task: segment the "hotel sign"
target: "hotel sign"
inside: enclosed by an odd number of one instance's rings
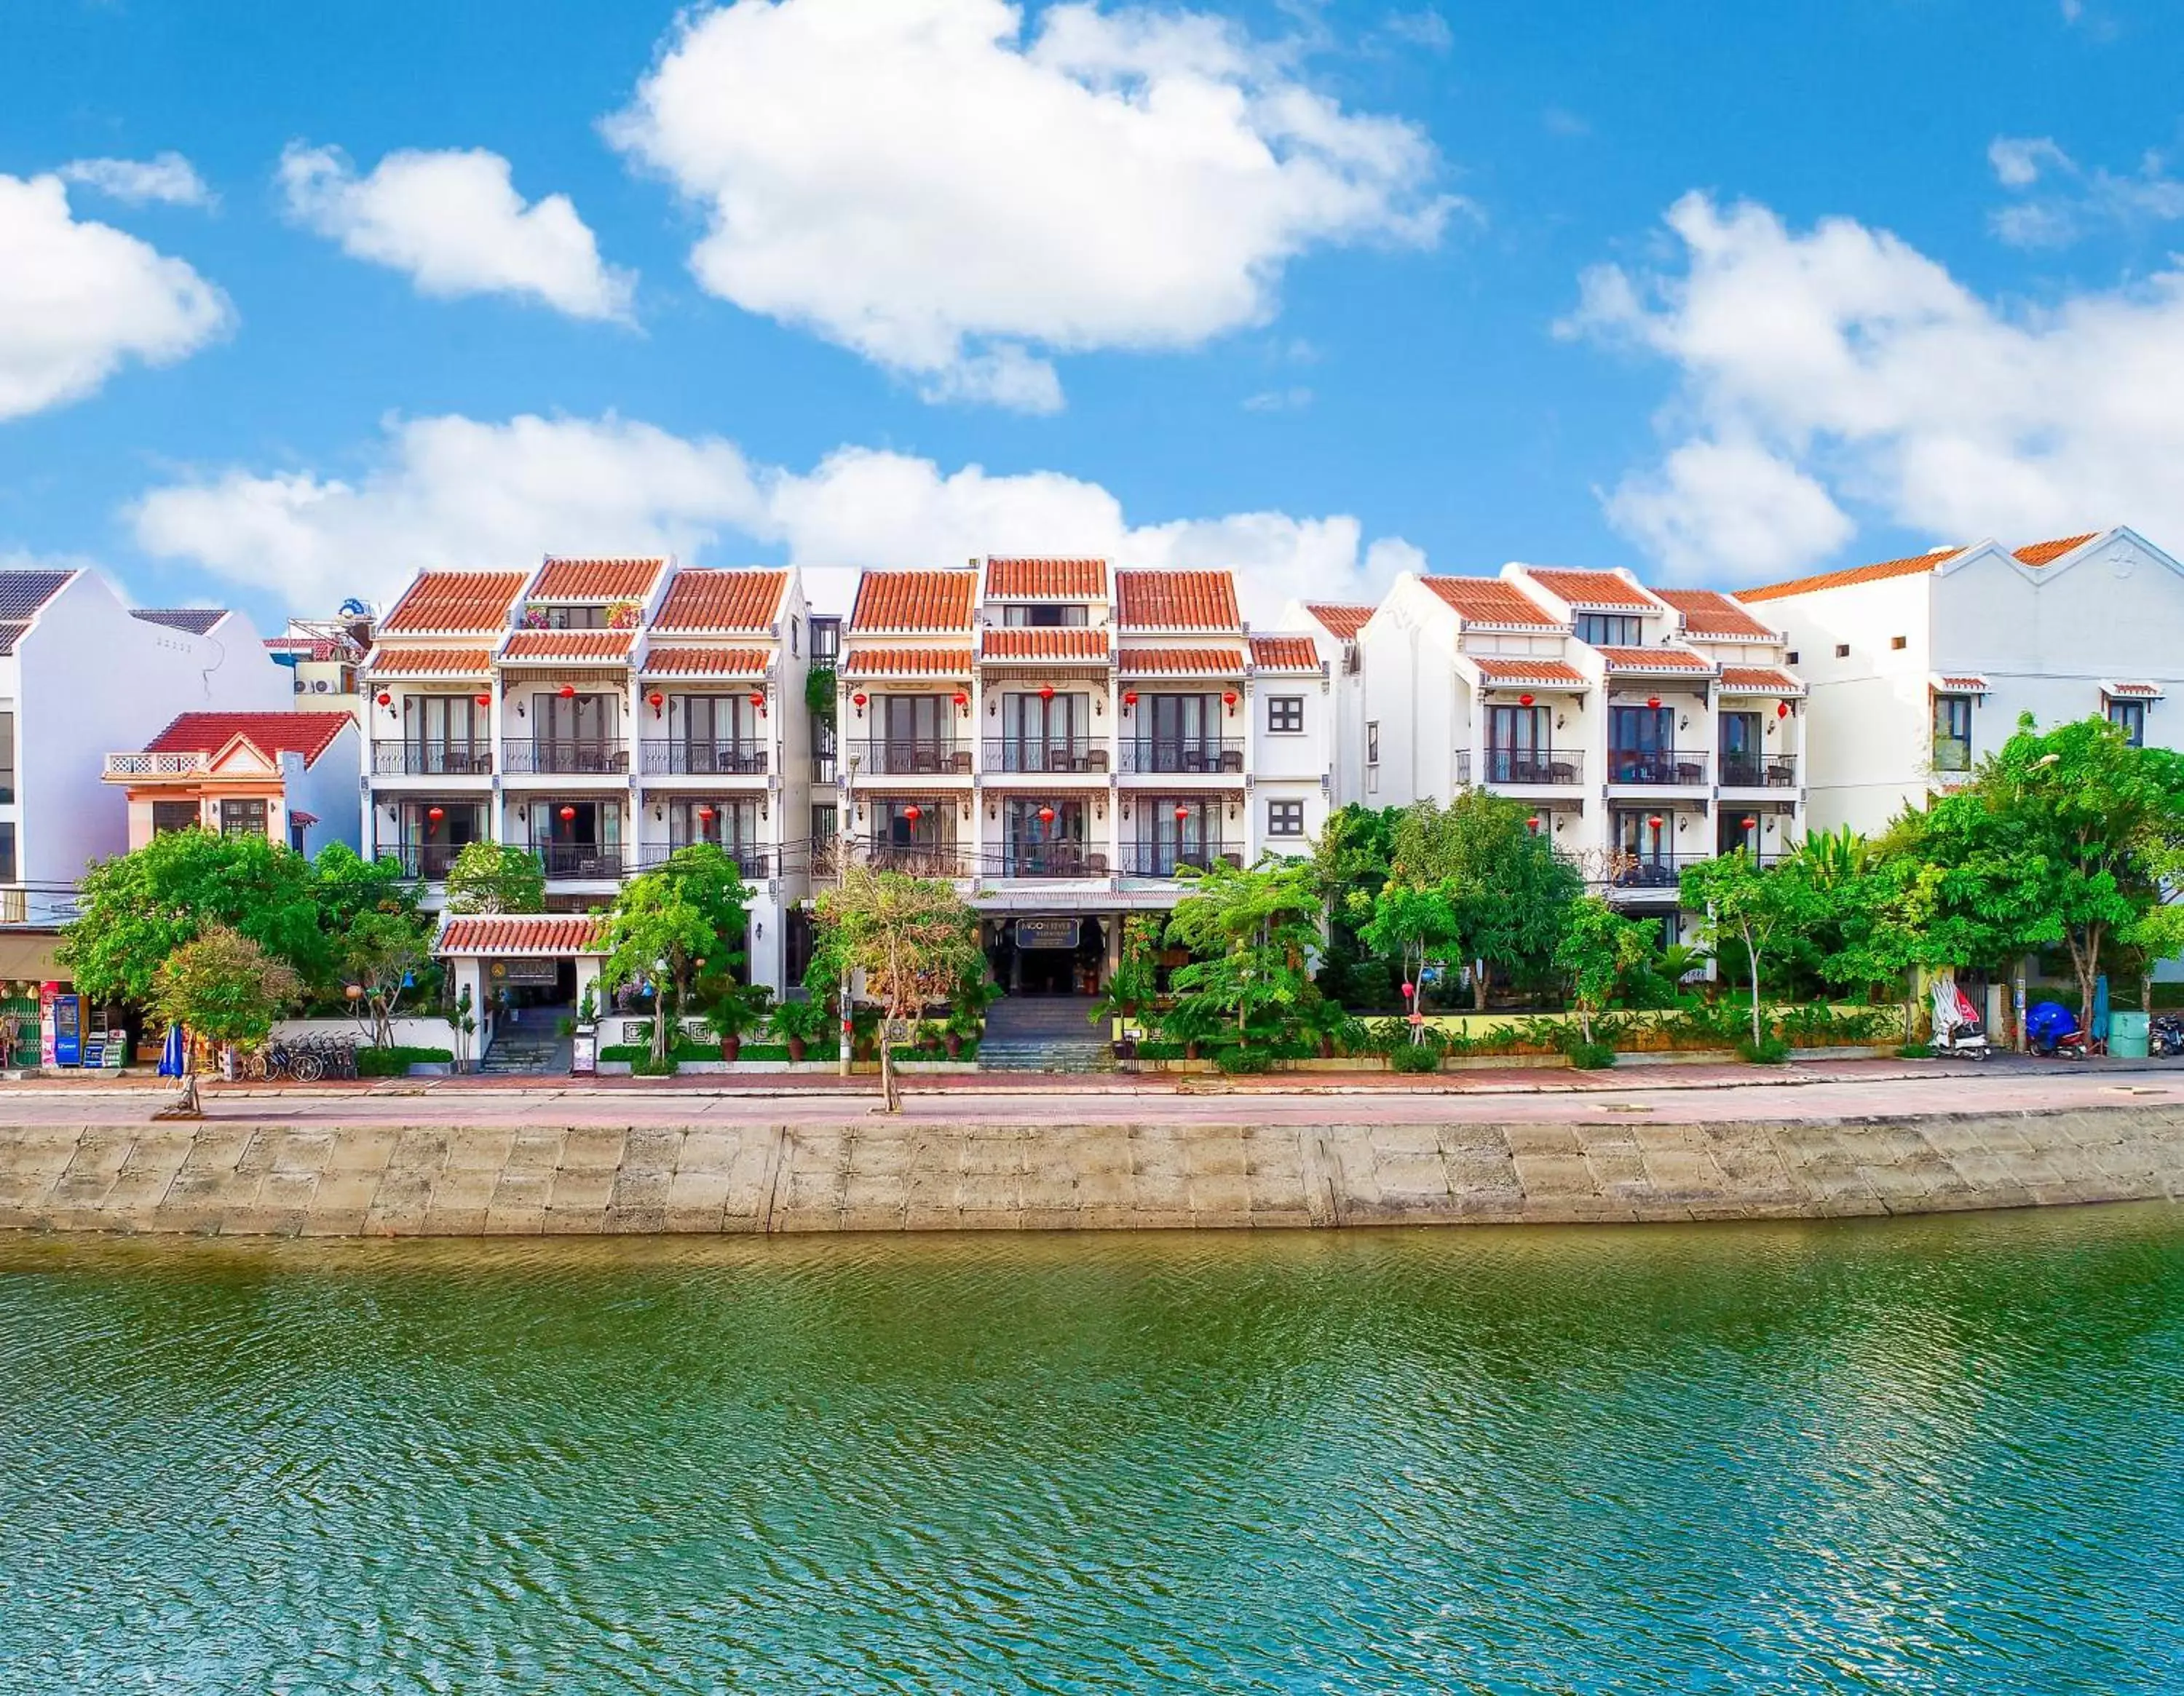
[[[1074,949],[1078,946],[1080,922],[1077,918],[1022,918],[1016,920],[1016,943],[1020,949]]]

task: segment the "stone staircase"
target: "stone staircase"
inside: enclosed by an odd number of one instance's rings
[[[555,1035],[560,1020],[570,1015],[566,1008],[526,1008],[518,1021],[502,1020],[493,1043],[478,1066],[482,1075],[532,1074],[568,1074],[573,1059],[573,1045],[571,1039]]]
[[[1103,1031],[1090,1021],[1091,997],[1006,997],[989,1006],[978,1055],[980,1071],[1071,1073],[1105,1072],[1112,1070],[1112,1048]]]

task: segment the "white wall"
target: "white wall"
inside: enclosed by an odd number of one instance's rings
[[[287,804],[290,811],[299,809],[315,815],[320,822],[308,830],[305,837],[306,852],[313,854],[337,841],[362,853],[362,797],[358,776],[363,742],[353,719],[313,764],[304,767],[298,756],[287,788]]]

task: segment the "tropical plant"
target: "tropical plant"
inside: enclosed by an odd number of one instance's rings
[[[1681,880],[1681,898],[1685,907],[1703,912],[1703,932],[1718,949],[1725,937],[1738,941],[1750,962],[1750,1040],[1755,1049],[1762,1045],[1761,998],[1767,951],[1778,938],[1811,924],[1828,909],[1801,869],[1791,865],[1763,870],[1741,848],[1685,869]]]
[[[265,1042],[276,1020],[301,994],[299,974],[248,937],[224,924],[211,923],[164,958],[153,971],[149,1005],[161,1019],[213,1043],[254,1048]],[[170,1115],[194,1115],[198,1113],[194,1075],[186,1077],[182,1095]]]
[[[1157,915],[1131,915],[1123,920],[1118,959],[1102,994],[1098,998],[1088,1016],[1089,1023],[1102,1026],[1118,1020],[1127,1027],[1141,1025],[1155,1006],[1159,993],[1158,959],[1163,921]]]
[[[699,961],[719,941],[705,915],[673,880],[649,872],[624,885],[607,917],[603,942],[610,952],[602,967],[601,980],[610,989],[632,983],[649,983],[655,994],[649,1055],[656,1067],[670,1057],[669,1037],[688,1004],[690,981]]]
[[[810,1043],[825,1036],[833,1026],[833,1016],[823,1001],[810,1000],[781,1002],[772,1013],[772,1030],[789,1048],[791,1059],[802,1059]]]
[[[818,918],[844,965],[862,976],[864,997],[877,1004],[889,1025],[917,1016],[930,1004],[952,1001],[967,981],[983,981],[987,966],[978,944],[978,917],[950,883],[851,865],[844,869],[840,882],[818,897]],[[878,1043],[883,1100],[887,1112],[900,1111],[900,1099],[890,1043],[883,1032]]]
[[[733,982],[711,998],[706,1013],[708,1026],[722,1043],[724,1058],[733,1059],[743,1038],[764,1026],[773,1009],[772,989],[761,985],[745,985]]]
[[[445,910],[456,914],[513,914],[541,912],[544,905],[543,865],[536,854],[515,844],[481,840],[464,844],[448,868],[445,883]]]
[[[1571,1003],[1578,1012],[1582,1038],[1588,1046],[1594,1042],[1594,1020],[1605,1010],[1624,975],[1642,965],[1654,951],[1652,930],[1642,922],[1624,918],[1599,898],[1588,896],[1572,903],[1564,931],[1555,952],[1555,962],[1568,981]]]
[[[358,1019],[367,1026],[372,1046],[390,1046],[393,1042],[393,1022],[406,999],[422,1002],[421,980],[430,964],[431,927],[413,909],[392,899],[387,908],[370,908],[353,915],[339,939],[337,965]]]
[[[1351,1007],[1381,1008],[1394,1004],[1396,973],[1390,961],[1362,943],[1358,930],[1372,917],[1373,901],[1389,881],[1394,826],[1402,809],[1371,809],[1352,803],[1332,812],[1315,842],[1312,865],[1326,917],[1327,931],[1316,981],[1322,991]]]
[[[1303,859],[1270,859],[1249,870],[1217,861],[1206,868],[1180,867],[1178,874],[1188,887],[1167,921],[1167,941],[1193,952],[1194,960],[1172,972],[1170,982],[1178,1001],[1163,1026],[1172,1026],[1179,1013],[1190,1023],[1193,1006],[1233,1026],[1232,1039],[1240,1044],[1255,1036],[1280,1037],[1294,1026],[1294,1010],[1306,994],[1306,959],[1318,941],[1318,896],[1312,865]],[[1199,1020],[1209,1037],[1216,1019]]]
[[[1421,1028],[1427,990],[1426,966],[1437,954],[1445,957],[1464,941],[1464,924],[1457,910],[1460,899],[1447,882],[1424,887],[1401,886],[1390,881],[1374,901],[1372,916],[1358,931],[1359,939],[1379,954],[1396,958],[1416,1032]]]
[[[1583,886],[1577,870],[1544,835],[1532,829],[1530,810],[1522,804],[1479,790],[1462,791],[1446,808],[1426,799],[1401,810],[1391,829],[1390,887],[1401,889],[1439,891],[1447,902],[1454,931],[1454,957],[1473,966],[1474,1009],[1485,1009],[1490,980],[1496,972],[1512,977],[1542,970],[1551,963],[1570,908]]]

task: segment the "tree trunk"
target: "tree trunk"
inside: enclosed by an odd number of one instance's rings
[[[669,1007],[669,987],[665,982],[655,983],[655,1001],[651,1046],[651,1067],[656,1072],[664,1069],[667,1040]]]
[[[1747,936],[1747,952],[1750,957],[1752,983],[1752,1002],[1751,1009],[1752,1040],[1756,1054],[1762,1043],[1760,1002],[1761,958],[1758,949],[1752,946]]]
[[[891,1115],[900,1111],[900,1095],[895,1073],[892,1043],[889,1039],[887,1025],[889,1021],[883,1019],[879,1037],[881,1084],[884,1110]]]
[[[2086,1038],[2087,1054],[2091,1052],[2096,980],[2098,976],[2101,926],[2096,925],[2089,927],[2082,949],[2075,940],[2071,945],[2074,968],[2078,976],[2081,992],[2081,1029]]]
[[[1488,970],[1484,960],[1477,960],[1474,965],[1473,985],[1475,1012],[1484,1014],[1487,1009],[1488,987]]]

